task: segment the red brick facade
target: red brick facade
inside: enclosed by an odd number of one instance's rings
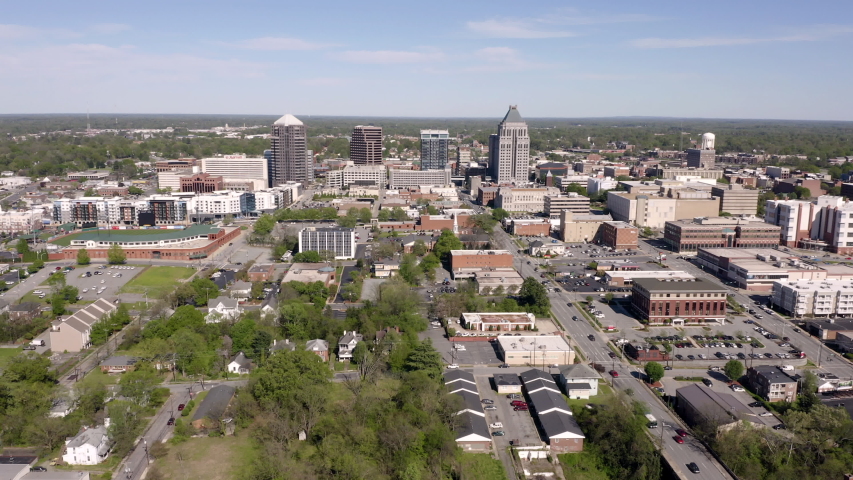
[[[550,236],[551,226],[550,222],[544,220],[543,222],[531,223],[512,222],[511,227],[511,233],[515,235],[532,236],[541,236],[546,237]]]
[[[513,257],[509,252],[503,251],[497,251],[479,250],[473,251],[468,250],[464,251],[455,251],[451,252],[451,267],[454,271],[461,268],[503,267],[513,267]],[[452,252],[462,252],[455,254]]]
[[[633,250],[638,249],[638,235],[639,229],[624,222],[603,222],[600,229],[602,243],[606,246],[621,250]]]
[[[173,248],[165,247],[159,248],[155,247],[149,248],[128,248],[124,249],[128,261],[154,259],[178,261],[191,261],[209,257],[222,246],[232,241],[240,235],[240,229],[235,229],[228,233],[223,229],[218,233],[209,235],[209,241],[206,245],[192,248]],[[77,256],[77,248],[66,248],[59,253],[49,253],[50,260],[74,260]],[[108,249],[104,248],[87,249],[89,256],[92,260],[99,259],[106,259],[108,255]]]
[[[680,282],[669,282],[656,279],[636,279],[634,283],[631,296],[632,306],[639,314],[641,318],[651,325],[669,324],[674,319],[680,319],[689,324],[700,324],[723,321],[726,315],[726,290],[702,279],[696,281]]]
[[[210,193],[215,191],[224,189],[224,179],[220,176],[214,176],[204,173],[194,175],[180,178],[181,188],[181,192],[206,193]]]

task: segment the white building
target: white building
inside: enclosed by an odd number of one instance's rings
[[[591,195],[599,193],[600,191],[609,190],[615,189],[619,183],[611,177],[589,177],[586,185],[587,189],[587,193]]]
[[[799,239],[804,238],[810,238],[812,226],[819,210],[816,204],[808,201],[786,200],[770,200],[766,202],[765,217],[765,222],[781,227],[781,245],[796,246]]]
[[[208,315],[205,317],[206,323],[218,323],[224,320],[231,321],[236,321],[239,317],[243,310],[237,299],[233,299],[222,296],[213,299],[208,300]]]
[[[216,176],[222,176],[226,182],[232,179],[251,180],[262,180],[265,186],[268,181],[268,163],[266,158],[260,157],[249,157],[239,155],[225,155],[218,157],[200,159],[201,172]]]
[[[239,192],[227,192],[223,191],[209,194],[194,195],[188,199],[187,209],[190,214],[222,216],[230,214],[238,216],[241,212],[241,202],[242,194]]]
[[[389,189],[394,190],[404,188],[425,186],[432,185],[444,186],[451,185],[451,169],[447,165],[444,169],[432,170],[410,170],[391,168],[388,171],[388,175]]]
[[[494,202],[495,208],[501,208],[509,212],[517,212],[538,213],[545,211],[545,196],[549,193],[558,193],[557,189],[539,188],[524,188],[500,187]]]
[[[0,212],[0,232],[5,233],[24,233],[29,232],[42,226],[42,214],[41,210],[31,210],[27,211],[12,211]]]
[[[350,185],[367,186],[378,186],[384,188],[387,182],[387,168],[383,165],[349,165],[340,170],[328,171],[326,178],[327,180],[326,185],[329,187],[338,188],[349,187]]]
[[[109,425],[108,419],[106,424],[93,428],[86,428],[73,438],[66,440],[66,453],[62,455],[63,462],[72,465],[96,465],[101,463],[107,458],[110,448],[110,442],[107,433],[107,429]]]
[[[771,302],[790,315],[797,317],[823,317],[833,316],[846,317],[853,316],[853,281],[849,280],[825,279],[821,280],[814,280],[778,281],[773,283]]]
[[[496,312],[489,312],[487,313],[462,313],[461,320],[466,329],[480,331],[501,331],[532,330],[535,326],[535,315],[531,313],[517,312],[512,313]]]
[[[515,105],[509,107],[508,112],[498,126],[498,132],[489,137],[489,153],[490,157],[489,168],[492,179],[497,182],[528,182],[529,168],[529,155],[530,139],[527,125]]]
[[[323,228],[309,227],[300,231],[299,236],[299,246],[300,252],[313,251],[321,252],[326,251],[334,252],[335,259],[349,259],[354,258],[356,249],[355,229],[334,227],[328,228]]]
[[[174,192],[180,192],[181,190],[180,178],[190,176],[199,172],[199,166],[176,170],[157,172],[158,183],[158,189],[167,190]]]
[[[7,187],[18,187],[28,185],[33,182],[27,177],[17,176],[4,176],[0,178],[0,186]]]
[[[570,365],[574,363],[575,353],[563,337],[554,335],[523,335],[519,336],[511,335],[498,335],[497,339],[499,350],[506,364],[513,366],[526,365],[534,366],[551,365]]]

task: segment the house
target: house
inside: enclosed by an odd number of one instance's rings
[[[400,262],[393,260],[379,260],[373,263],[374,276],[377,278],[389,278],[394,272],[398,272],[400,267]]]
[[[459,406],[460,410],[457,411],[457,416],[467,412],[468,413],[485,418],[485,412],[475,385],[473,390],[475,391],[461,390],[450,394],[458,398],[460,403]]]
[[[543,255],[561,255],[565,253],[566,249],[564,244],[555,240],[544,242],[536,240],[529,244],[529,253],[534,256]]]
[[[222,296],[209,300],[208,305],[208,313],[205,319],[207,323],[218,323],[223,320],[235,321],[243,311],[242,307],[240,307],[238,300]]]
[[[466,412],[456,416],[456,421],[455,432],[457,445],[465,452],[490,452],[492,444],[491,435],[485,417]]]
[[[306,350],[313,352],[319,356],[324,362],[329,362],[329,345],[326,340],[318,339],[314,339],[306,342]]]
[[[338,342],[338,361],[351,360],[352,358],[352,353],[358,343],[363,340],[363,336],[354,331],[349,332],[345,331],[343,335]]]
[[[575,364],[571,365],[561,366],[558,380],[569,398],[576,399],[587,399],[598,394],[598,382],[600,377],[594,369],[585,364]]]
[[[11,320],[24,319],[31,319],[39,315],[42,306],[36,302],[23,302],[19,304],[8,306],[9,316]]]
[[[585,437],[574,416],[556,411],[543,414],[537,414],[537,420],[543,436],[548,442],[551,451],[555,453],[576,452],[583,451],[583,444]]]
[[[52,352],[78,352],[90,346],[90,333],[93,325],[118,308],[115,302],[104,298],[99,299],[70,316],[53,321],[48,333]]]
[[[520,377],[516,374],[494,374],[493,379],[496,389],[499,394],[521,393],[522,388]]]
[[[232,286],[230,290],[230,294],[231,298],[237,299],[240,303],[250,299],[251,296],[252,284],[248,282],[244,281],[236,281]]]
[[[755,393],[770,402],[783,401],[792,402],[796,399],[797,393],[797,381],[792,378],[775,366],[767,365],[759,365],[747,369],[747,378]]]
[[[266,282],[272,279],[274,273],[275,265],[273,264],[254,264],[247,273],[250,282]]]
[[[121,373],[134,370],[137,360],[135,357],[114,355],[103,361],[98,365],[103,373]]]
[[[248,358],[245,355],[241,350],[231,361],[227,366],[228,372],[234,374],[249,374],[254,368],[252,361]]]
[[[62,456],[63,462],[72,465],[97,465],[104,461],[108,455],[111,445],[107,433],[109,425],[108,419],[104,425],[92,428],[83,427],[83,430],[74,437],[66,440],[65,445],[65,452]]]
[[[218,422],[223,416],[235,393],[235,388],[227,385],[219,385],[209,390],[207,395],[203,400],[194,414],[191,422],[194,427],[198,429],[212,426],[212,422]]]
[[[270,347],[270,354],[280,351],[295,351],[296,344],[287,339],[280,341],[274,339],[273,343]]]
[[[272,291],[264,300],[261,305],[260,310],[262,317],[268,317],[275,318],[278,313],[278,303],[277,296]]]

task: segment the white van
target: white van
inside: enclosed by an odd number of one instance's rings
[[[779,368],[784,371],[794,371],[794,366],[790,365],[783,365],[779,367]]]

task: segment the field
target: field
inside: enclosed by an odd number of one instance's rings
[[[214,437],[195,437],[177,445],[168,444],[168,454],[164,457],[157,460],[155,464],[158,470],[163,474],[161,478],[174,479],[188,478],[193,479],[218,480],[230,480],[241,477],[247,471],[246,466],[250,464],[256,456],[252,442],[251,435],[248,431],[242,431],[236,436]]]
[[[576,480],[609,480],[610,476],[605,473],[600,467],[599,459],[590,452],[578,452],[558,455],[559,463],[562,465],[564,474],[566,478]]]
[[[157,229],[137,229],[133,230],[109,230],[109,235],[135,235],[158,234],[163,234],[165,230]],[[69,246],[71,241],[76,238],[85,233],[94,233],[92,232],[77,232],[55,240],[49,243],[51,243],[62,246]]]
[[[17,355],[22,352],[22,348],[0,348],[0,367],[4,366],[9,359]]]
[[[121,289],[119,293],[130,293],[143,294],[147,291],[149,298],[159,298],[174,290],[181,280],[188,278],[195,272],[195,269],[188,267],[155,266],[148,268],[136,276]]]
[[[507,476],[501,461],[493,458],[489,454],[460,453],[461,477],[467,480],[506,480]]]

